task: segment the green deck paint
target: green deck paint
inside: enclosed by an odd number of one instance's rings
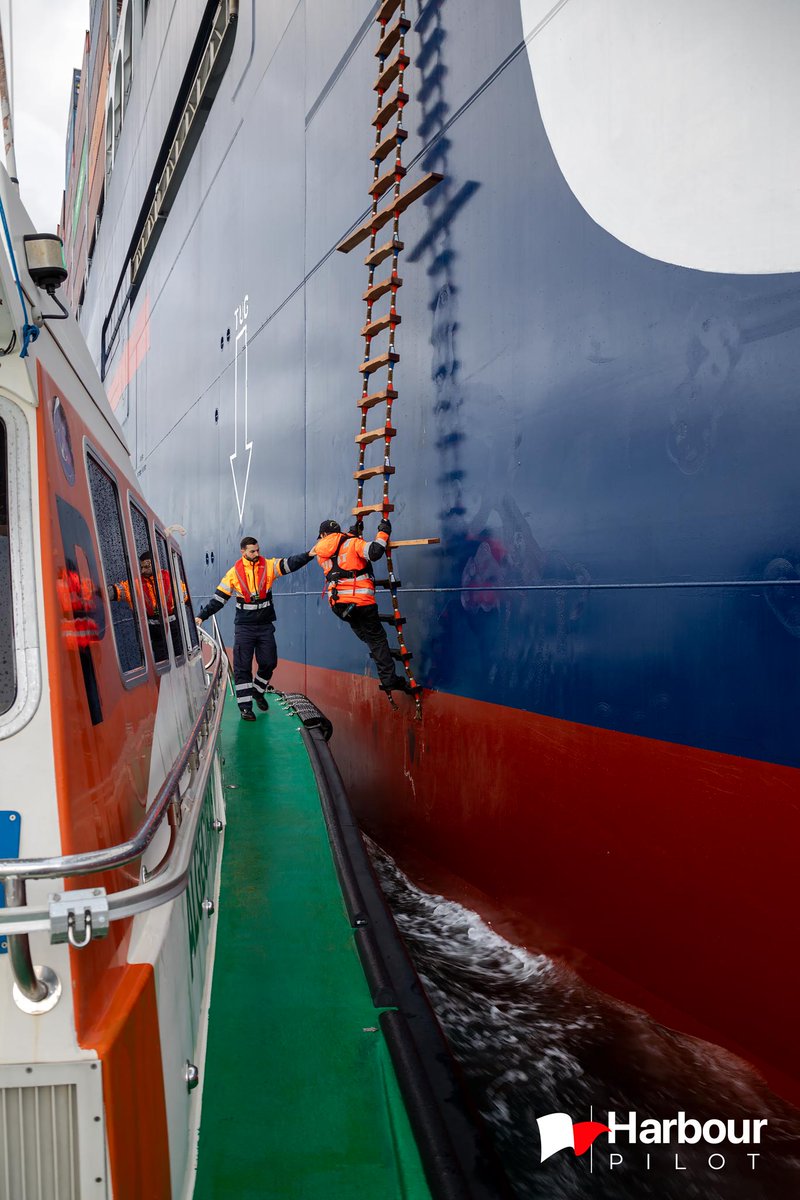
[[[243,723],[229,700],[221,733],[227,817],[216,948],[195,1200],[429,1200],[430,1194],[378,1020],[360,964],[335,872],[315,781],[296,719],[271,698],[270,709],[253,724]]]

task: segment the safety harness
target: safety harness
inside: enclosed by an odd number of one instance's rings
[[[342,533],[337,547],[330,559],[330,566],[326,574],[326,585],[333,605],[345,602],[340,599],[337,584],[343,580],[350,579],[354,580],[364,577],[374,581],[374,575],[371,563],[367,562],[366,566],[354,569],[347,569],[341,566],[339,555],[345,543],[351,539],[351,535]],[[374,596],[374,582],[372,590]]]

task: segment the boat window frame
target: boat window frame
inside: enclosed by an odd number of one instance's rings
[[[9,545],[11,564],[11,595],[14,632],[14,657],[16,676],[16,692],[13,703],[0,717],[0,742],[11,737],[25,727],[37,711],[42,696],[43,684],[39,625],[37,603],[41,590],[38,579],[34,545],[34,511],[38,511],[38,502],[33,493],[31,431],[24,411],[8,392],[0,391],[0,418],[5,426],[7,463],[16,465],[14,475],[8,475]]]
[[[118,514],[129,571],[130,581],[133,585],[131,548],[136,543],[125,517],[118,474],[106,458],[85,435],[83,441],[83,457],[95,542],[104,585],[103,600],[108,621],[111,628],[111,637],[121,681],[126,690],[131,690],[148,680],[150,672],[146,653],[140,613],[138,607],[133,609],[137,623],[137,628],[142,654],[142,666],[126,671],[122,667],[111,604],[108,596],[109,586],[105,558],[100,537],[88,463],[90,455],[99,467],[109,476],[115,488]]]
[[[156,550],[160,566],[160,556],[158,556],[158,537],[162,538],[165,545],[171,585],[173,589],[173,597],[177,604],[174,573],[174,565],[171,560],[170,549],[170,539],[164,528],[155,520],[153,526]],[[179,655],[175,654],[174,643],[168,622],[167,628],[172,659],[176,667],[184,665],[187,660],[186,646],[187,640],[179,616],[178,623],[180,629],[183,648],[183,653]],[[162,599],[164,606],[164,611],[167,612],[166,597],[163,593],[163,581],[159,573],[159,587],[162,593]]]
[[[183,614],[184,630],[184,643],[187,648],[186,655],[187,661],[193,661],[201,652],[201,644],[196,624],[194,629],[197,636],[196,645],[193,641],[190,629],[186,603],[181,598],[181,609]],[[193,603],[190,592],[182,553],[178,547],[171,546],[173,569],[181,585],[185,582],[187,590],[188,600],[193,622],[195,616]]]
[[[155,559],[156,552],[154,544],[155,540],[152,522],[145,511],[136,494],[128,490],[127,495],[129,512],[131,512],[131,528],[135,551],[135,563],[139,579],[142,606],[144,606],[144,598],[141,571],[138,565],[138,549],[136,545],[136,537],[131,510],[135,508],[146,524],[151,554]],[[167,657],[162,660],[156,660],[152,645],[152,639],[147,628],[147,613],[145,608],[144,614],[145,622],[144,627],[147,631],[153,664],[156,676],[160,676],[169,672],[172,667],[171,640],[166,622],[163,620],[164,604],[163,590],[160,584],[160,577],[156,577],[156,584],[161,602],[162,623],[167,651]]]

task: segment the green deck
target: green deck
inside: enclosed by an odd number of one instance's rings
[[[269,713],[257,714],[256,724],[243,723],[229,699],[221,730],[227,816],[207,1059],[204,1072],[196,1199],[354,1200],[416,1200],[430,1195],[378,1020],[360,964],[335,873],[315,781],[296,719],[272,700]]]

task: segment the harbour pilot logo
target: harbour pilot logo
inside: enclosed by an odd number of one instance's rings
[[[681,1111],[669,1119],[643,1118],[633,1111],[624,1114],[608,1111],[608,1125],[592,1120],[574,1123],[570,1115],[560,1112],[537,1118],[542,1164],[561,1150],[571,1148],[576,1156],[582,1156],[603,1133],[608,1135],[608,1154],[600,1154],[601,1164],[590,1164],[590,1171],[597,1165],[609,1170],[641,1169],[650,1170],[661,1161],[669,1169],[680,1171],[703,1165],[716,1173],[743,1156],[734,1148],[762,1144],[762,1136],[769,1123],[767,1119],[738,1118],[732,1119],[709,1118],[701,1121]],[[750,1170],[756,1170],[761,1151],[744,1151]],[[685,1147],[697,1147],[697,1151],[685,1152]],[[626,1149],[624,1155],[619,1149],[620,1145]]]
[[[540,1134],[541,1150],[541,1161],[543,1162],[562,1149],[572,1148],[576,1156],[583,1155],[601,1134],[609,1132],[609,1126],[593,1121],[574,1123],[567,1113],[552,1113],[536,1119]]]

